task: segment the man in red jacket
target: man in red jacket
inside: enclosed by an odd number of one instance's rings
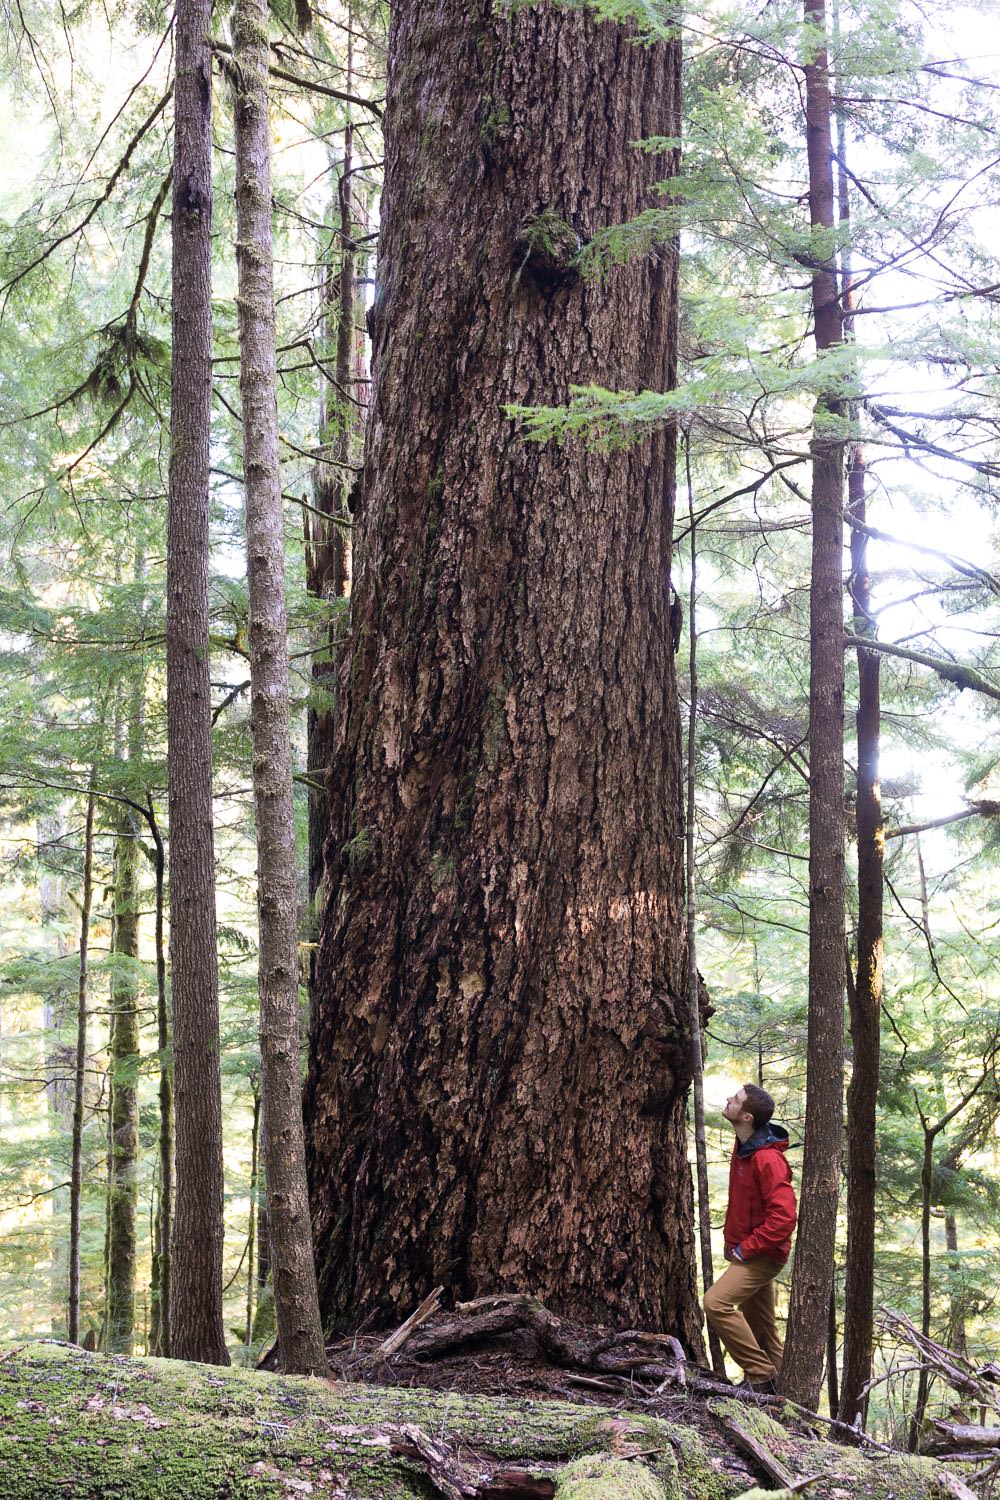
[[[789,1141],[787,1130],[770,1122],[775,1102],[764,1089],[747,1083],[729,1098],[722,1115],[735,1127],[736,1139],[730,1165],[729,1199],[724,1228],[725,1257],[729,1267],[707,1292],[703,1303],[709,1321],[727,1350],[745,1371],[745,1384],[758,1393],[774,1393],[784,1350],[775,1319],[773,1283],[789,1255],[798,1210],[785,1155]]]

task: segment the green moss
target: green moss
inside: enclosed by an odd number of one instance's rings
[[[823,1482],[809,1488],[812,1496],[833,1495],[840,1491],[874,1500],[925,1500],[934,1494],[941,1470],[936,1460],[903,1454],[853,1448],[818,1441],[808,1435],[790,1431],[760,1406],[732,1399],[708,1402],[712,1415],[728,1417],[757,1439],[796,1476],[822,1474]]]
[[[554,1500],[657,1500],[664,1500],[675,1491],[668,1491],[656,1476],[641,1462],[633,1461],[607,1454],[584,1456],[569,1465],[560,1474]]]
[[[512,113],[506,101],[491,98],[487,112],[483,119],[479,130],[480,140],[484,147],[489,148],[496,146],[509,132],[512,121]]]
[[[241,1500],[302,1494],[364,1496],[368,1500],[398,1500],[432,1494],[422,1469],[390,1455],[371,1429],[410,1421],[490,1453],[496,1460],[551,1467],[585,1453],[599,1434],[606,1447],[609,1417],[563,1403],[493,1400],[456,1394],[332,1383],[171,1361],[92,1355],[68,1346],[41,1344],[11,1350],[0,1365],[0,1491],[6,1500],[35,1500],[52,1495],[120,1500]],[[658,1429],[642,1423],[642,1434]]]
[[[344,853],[352,866],[359,866],[364,863],[371,852],[373,844],[371,833],[367,828],[362,828],[344,844]]]
[[[367,647],[369,632],[368,623],[362,623],[357,633],[354,650],[352,655],[351,670],[352,677],[356,675]]]
[[[761,1406],[749,1401],[734,1399],[722,1399],[708,1403],[713,1415],[734,1420],[746,1431],[765,1445],[787,1443],[790,1439],[787,1430]]]
[[[430,883],[433,891],[437,891],[450,883],[454,875],[455,867],[454,855],[437,853],[431,858],[430,869]]]
[[[422,1468],[391,1455],[383,1428],[413,1422],[459,1450],[546,1474],[570,1465],[558,1478],[561,1500],[580,1500],[603,1493],[593,1488],[595,1470],[607,1477],[610,1463],[626,1488],[614,1491],[633,1500],[721,1500],[746,1488],[725,1467],[726,1462],[691,1428],[646,1416],[545,1401],[491,1399],[456,1393],[343,1384],[164,1360],[94,1355],[64,1344],[9,1346],[0,1358],[0,1496],[8,1500],[265,1500],[310,1495],[316,1500],[431,1500],[434,1493]],[[767,1436],[793,1473],[822,1475],[809,1492],[819,1500],[843,1491],[872,1500],[918,1500],[935,1495],[940,1468],[933,1460],[846,1449],[789,1431],[757,1409],[723,1401],[716,1409]],[[573,1464],[596,1452],[599,1461]]]
[[[492,772],[497,769],[507,742],[506,707],[507,687],[502,683],[494,686],[488,694],[483,706],[483,754],[486,765]]]

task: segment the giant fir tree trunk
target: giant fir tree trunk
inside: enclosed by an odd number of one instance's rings
[[[208,520],[211,395],[211,57],[206,41],[210,34],[211,0],[177,0],[175,28],[176,77],[172,231],[172,378],[167,577],[167,677],[171,924],[170,929],[176,1129],[176,1200],[172,1249],[172,1351],[177,1357],[227,1364],[222,1314],[223,1179],[214,864],[208,610]]]
[[[257,839],[261,1085],[266,1126],[264,1144],[275,1302],[282,1369],[300,1375],[327,1371],[317,1295],[304,1153],[298,1012],[297,887],[293,809],[283,515],[277,426],[275,313],[273,296],[267,0],[238,0],[233,13],[239,295],[240,375],[243,421],[251,689],[252,772]]]
[[[826,1349],[828,1309],[833,1280],[843,1121],[843,1033],[845,908],[843,715],[844,711],[843,610],[843,403],[833,391],[816,399],[812,442],[812,549],[810,641],[810,913],[806,1115],[799,1225],[791,1290],[787,1342],[781,1377],[781,1388],[814,1410],[818,1401]],[[807,62],[804,71],[810,213],[813,235],[812,304],[818,357],[843,342],[843,321],[834,248],[833,144],[824,0],[805,0]]]
[[[392,12],[383,233],[373,322],[376,394],[369,423],[360,537],[331,787],[331,825],[307,1087],[311,1180],[322,1306],[330,1324],[398,1319],[439,1282],[458,1295],[524,1288],[566,1314],[665,1328],[700,1347],[694,1280],[692,1196],[685,1144],[685,1098],[692,1067],[684,940],[682,779],[679,720],[668,620],[674,436],[658,432],[625,453],[526,445],[503,406],[565,401],[573,384],[667,388],[675,375],[676,254],[671,247],[589,286],[572,265],[577,241],[650,205],[650,185],[677,165],[635,152],[632,141],[678,132],[678,46],[636,47],[624,30],[576,9],[403,1]]]

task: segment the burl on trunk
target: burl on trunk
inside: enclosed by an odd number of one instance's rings
[[[670,1330],[698,1344],[684,1114],[690,1071],[683,955],[681,755],[668,611],[673,484],[672,436],[659,432],[624,452],[526,444],[504,406],[563,402],[574,385],[664,389],[674,381],[677,266],[672,246],[590,284],[573,264],[579,242],[653,203],[652,184],[676,170],[674,159],[640,154],[637,139],[678,134],[679,51],[673,43],[644,47],[579,10],[406,0],[393,9],[383,230],[373,322],[376,390],[368,437],[350,638],[342,679],[306,1104],[321,1299],[329,1326],[398,1320],[438,1281],[458,1295],[529,1289],[563,1314]]]

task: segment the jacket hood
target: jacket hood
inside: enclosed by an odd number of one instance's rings
[[[770,1122],[756,1131],[744,1142],[738,1143],[737,1153],[741,1158],[749,1157],[762,1148],[773,1147],[783,1152],[789,1147],[789,1135],[787,1130],[781,1126]]]

